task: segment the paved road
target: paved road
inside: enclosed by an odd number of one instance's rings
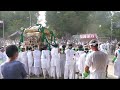
[[[108,79],[117,79],[117,78],[114,74],[114,64],[111,62],[113,58],[113,56],[110,56],[109,59],[110,63],[109,61],[108,72]]]

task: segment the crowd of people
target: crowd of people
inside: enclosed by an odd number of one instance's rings
[[[38,77],[38,78],[42,77],[45,79],[83,79],[87,78],[92,79],[103,79],[107,78],[107,69],[109,64],[109,60],[108,56],[110,51],[108,43],[98,43],[98,41],[96,40],[92,40],[87,44],[82,45],[80,44],[76,46],[73,45],[72,42],[67,42],[67,44],[66,45],[52,44],[51,47],[51,51],[49,50],[48,49],[47,45],[44,45],[41,50],[37,45],[34,46],[34,50],[30,47],[25,47],[21,46],[21,50],[19,53],[18,47],[14,45],[10,45],[5,48],[3,47],[0,48],[0,64],[1,78],[6,79],[29,79],[32,77]],[[115,52],[115,56],[113,60],[114,66],[114,74],[120,78],[120,67],[119,63],[120,57],[120,43],[118,43]]]

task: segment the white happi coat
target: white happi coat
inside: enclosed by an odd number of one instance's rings
[[[51,62],[51,66],[56,66],[60,67],[60,53],[58,53],[58,48],[53,48],[51,51],[51,57],[52,55]]]
[[[78,67],[78,69],[81,74],[84,72],[85,65],[86,57],[86,55],[88,54],[84,53],[80,56],[79,60],[78,64],[79,62]]]
[[[76,57],[76,71],[78,71],[78,67],[80,63],[79,64],[80,60],[79,61],[80,56],[85,52],[83,51],[77,51],[75,55]]]
[[[77,62],[78,61],[82,53],[83,55],[84,51],[77,51],[75,55],[76,57]]]
[[[66,51],[65,49],[66,59],[66,65],[70,65],[72,60],[73,60],[73,58],[76,52],[75,51],[71,49],[67,49]]]
[[[19,55],[19,61],[24,64],[25,69],[28,74],[28,63],[27,52],[25,50],[24,52],[20,52]]]
[[[24,64],[24,65],[28,65],[28,63],[27,52],[25,51],[26,52],[22,52],[18,55],[21,55],[19,56],[20,62]]]
[[[85,65],[89,67],[90,73],[90,79],[105,79],[106,77],[106,68],[108,64],[109,60],[108,62],[108,58],[107,54],[103,53],[105,52],[99,51],[92,51],[91,53],[87,55],[85,63]]]
[[[114,64],[114,73],[115,75],[120,77],[120,49],[117,49],[115,52],[116,55],[117,53],[117,58]]]
[[[110,51],[110,43],[106,43],[107,52],[109,55]]]
[[[74,79],[74,75],[75,65],[75,54],[76,52],[75,51],[71,49],[67,49],[66,51],[65,49],[66,57],[65,68],[64,75],[64,79],[69,79],[67,78],[71,79]],[[74,59],[74,60],[73,61],[73,59]]]
[[[76,57],[78,57],[79,58],[82,53],[83,55],[84,51],[77,51],[76,53]]]
[[[49,69],[50,67],[50,51],[48,50],[42,50],[41,59],[41,64],[42,68],[44,68]]]
[[[51,77],[55,78],[55,73],[57,77],[59,79],[60,76],[61,78],[61,74],[60,61],[60,53],[58,52],[58,48],[52,48],[51,53],[51,58],[52,56],[51,61]]]
[[[101,44],[100,47],[100,51],[107,53],[106,52],[106,48],[105,44]]]
[[[41,60],[41,54],[40,50],[34,50],[33,53],[34,63],[34,67],[41,67],[41,63],[40,58]]]
[[[28,66],[31,67],[32,67],[34,62],[33,59],[32,51],[28,50],[27,54],[28,60]]]
[[[7,56],[6,53],[0,51],[0,61],[1,63],[0,64],[5,61],[7,60]]]
[[[0,79],[3,79],[3,76],[1,71],[1,67],[4,63],[8,62],[8,60],[4,62],[0,65]]]

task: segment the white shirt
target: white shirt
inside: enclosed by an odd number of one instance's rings
[[[86,65],[90,68],[90,74],[91,74],[95,75],[93,76],[94,78],[92,79],[96,79],[97,77],[97,79],[101,78],[100,75],[102,73],[104,73],[105,75],[106,69],[106,65],[107,67],[109,60],[108,62],[108,58],[107,54],[103,53],[105,52],[99,51],[95,51],[91,52],[91,53],[87,55],[86,59],[85,64]],[[98,78],[98,76],[99,76],[99,77]]]
[[[31,60],[33,58],[32,53],[32,51],[28,51],[27,54],[28,60]]]
[[[51,54],[52,58],[58,58],[59,57],[60,59],[60,53],[58,53],[58,48],[54,48],[51,50]]]
[[[107,54],[107,50],[105,49],[107,49],[106,44],[101,44],[100,47],[100,51],[101,51]]]
[[[77,59],[85,52],[83,51],[77,51],[76,53],[76,57]]]
[[[19,61],[23,63],[23,64],[27,64],[27,52],[26,51],[24,52],[19,53]]]
[[[71,61],[72,59],[73,61],[73,58],[76,52],[75,51],[71,49],[67,49],[66,51],[65,49],[66,58],[66,62],[70,63]]]
[[[41,54],[40,50],[34,50],[33,53],[34,60],[40,59],[41,58]]]
[[[33,66],[33,60],[32,51],[27,50],[29,51],[27,53],[28,63],[29,67]]]
[[[7,56],[5,52],[1,52],[0,50],[0,60],[6,61],[8,57]]]
[[[50,59],[50,51],[48,50],[42,50],[41,59]]]
[[[58,66],[60,63],[60,53],[58,53],[58,48],[52,48],[51,53],[52,58],[51,59],[51,66]]]
[[[50,68],[50,51],[48,50],[42,50],[41,59],[41,64],[42,68]]]
[[[108,43],[106,45],[108,51],[110,48],[110,43]]]
[[[105,45],[103,44],[100,45],[100,50],[103,51],[105,50]]]
[[[34,63],[34,67],[40,67],[41,65],[40,61],[41,62],[40,60],[41,58],[41,54],[40,50],[34,50],[33,53]]]
[[[80,57],[79,59],[78,68],[81,74],[84,72],[85,63],[86,59],[86,53],[83,53]]]

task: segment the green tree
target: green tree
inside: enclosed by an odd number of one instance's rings
[[[71,34],[71,35],[79,33],[84,33],[85,29],[86,25],[87,27],[88,21],[87,19],[88,17],[91,12],[89,11],[58,11],[60,12],[56,11],[47,11],[46,14],[46,18],[47,24],[46,22],[47,26],[51,27],[56,31],[58,31],[56,32],[60,34],[57,34],[60,36],[58,37],[65,36],[67,34]]]
[[[86,27],[87,33],[96,33],[99,35],[97,36],[104,37],[110,37],[111,35],[111,18],[113,18],[113,16],[112,16],[110,11],[95,11],[89,15],[88,19],[89,23],[88,27]]]
[[[4,20],[5,30],[5,36],[7,36],[13,33],[18,30],[20,30],[21,26],[22,27],[26,28],[30,26],[30,18],[29,11],[0,11],[0,20]],[[37,13],[39,12],[37,11],[30,11],[31,15],[31,20],[32,18],[31,22],[32,20],[32,25],[36,24],[37,22],[36,12]],[[2,36],[2,26],[0,29],[0,36]]]
[[[112,30],[113,33],[112,34],[113,38],[116,38],[120,40],[120,12],[114,12],[114,14],[112,18],[113,20],[113,32]]]
[[[119,24],[120,26],[120,12],[114,12],[116,11],[112,12],[115,14],[112,15],[111,11],[58,11],[60,12],[54,11],[47,11],[46,14],[47,26],[52,27],[57,33],[58,37],[65,36],[67,32],[68,35],[68,33],[72,35],[76,34],[87,33],[96,33],[99,35],[97,36],[104,37],[111,37],[111,19],[113,19],[113,26],[114,26],[113,29],[112,34],[113,38],[119,37],[120,33],[120,28],[114,28],[114,27],[118,27]]]

